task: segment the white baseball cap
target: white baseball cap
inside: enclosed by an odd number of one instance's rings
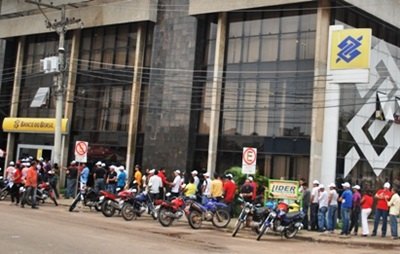
[[[10,161],[9,164],[10,166],[14,166],[14,164],[15,166],[14,161]]]
[[[100,162],[99,160],[98,163],[97,161],[95,165],[101,166],[102,164],[101,160]]]
[[[319,185],[319,181],[318,180],[314,180],[313,183],[314,184],[315,184]]]
[[[196,175],[198,174],[198,171],[197,170],[193,170],[191,173],[191,174]]]
[[[319,189],[324,189],[326,187],[322,184],[320,184],[319,187]]]
[[[351,188],[359,190],[361,189],[359,185],[356,185]]]
[[[331,183],[327,186],[331,188],[336,188],[336,185],[333,183]]]
[[[175,173],[180,174],[181,174],[181,172],[178,168],[176,171],[175,169]]]
[[[208,177],[210,176],[208,172],[207,172],[202,175]]]
[[[347,182],[346,182],[341,185],[344,187],[349,188],[352,186]]]
[[[390,188],[390,186],[391,186],[389,182],[385,182],[383,186],[385,188]]]

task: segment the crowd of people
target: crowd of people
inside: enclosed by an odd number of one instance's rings
[[[139,164],[135,166],[132,178],[128,180],[128,176],[124,166],[115,164],[107,165],[103,162],[99,161],[90,169],[86,163],[78,163],[73,160],[66,169],[66,188],[64,194],[66,199],[75,197],[78,191],[90,186],[96,191],[105,190],[112,193],[116,193],[120,190],[135,187],[138,191],[147,190],[154,200],[164,198],[167,191],[173,196],[192,196],[203,202],[211,197],[227,204],[232,216],[234,209],[234,200],[238,193],[244,201],[249,202],[263,203],[265,186],[258,186],[252,176],[248,176],[240,187],[235,182],[232,174],[220,175],[216,173],[211,177],[209,173],[205,172],[200,173],[196,170],[184,172],[175,169],[169,176],[164,168],[142,170]],[[380,237],[385,237],[387,233],[388,219],[392,238],[398,240],[398,219],[400,212],[400,197],[397,189],[387,182],[375,194],[368,190],[362,190],[359,185],[351,185],[347,182],[338,185],[331,183],[326,187],[315,179],[310,190],[304,179],[300,179],[300,190],[302,201],[302,208],[306,215],[303,223],[306,230],[334,233],[338,222],[342,224],[340,234],[347,236],[351,234],[358,235],[361,226],[361,237],[377,236],[379,224],[381,224]],[[5,171],[5,176],[11,191],[11,202],[22,207],[27,203],[28,196],[32,200],[31,207],[37,209],[35,194],[39,183],[45,181],[49,183],[55,191],[58,199],[57,185],[59,180],[60,169],[57,164],[53,164],[41,158],[37,160],[29,157],[14,162],[10,161]],[[368,218],[374,211],[374,221],[372,233],[369,231]],[[20,196],[20,186],[24,186],[26,191]]]
[[[389,182],[384,183],[382,188],[378,190],[375,194],[368,190],[362,190],[359,185],[355,185],[351,186],[349,182],[342,183],[339,189],[336,184],[332,183],[326,187],[317,180],[312,181],[313,186],[311,190],[308,189],[308,185],[302,178],[300,181],[303,200],[302,210],[307,214],[303,224],[306,229],[314,231],[334,233],[338,221],[342,223],[340,234],[346,236],[351,234],[358,235],[361,221],[361,236],[365,237],[369,236],[373,237],[377,236],[379,224],[381,224],[381,237],[386,237],[387,231],[388,217],[392,239],[399,239],[398,232],[398,219],[400,211],[400,197],[396,188],[391,186]],[[368,216],[374,211],[374,220],[372,232],[370,234],[368,223]]]

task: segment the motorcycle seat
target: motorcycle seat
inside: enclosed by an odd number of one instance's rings
[[[291,212],[286,214],[286,218],[292,218],[297,217],[302,213],[300,212]]]

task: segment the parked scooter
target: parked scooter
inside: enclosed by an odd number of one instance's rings
[[[43,204],[49,198],[51,199],[56,206],[58,206],[58,203],[56,199],[55,192],[52,186],[47,182],[41,182],[43,183],[39,184],[36,190],[36,202],[39,203],[39,202]],[[32,205],[32,199],[31,195],[28,195],[26,201],[27,205]],[[21,186],[19,192],[20,190],[20,192],[21,197],[26,190],[25,186]]]
[[[124,219],[128,221],[135,219],[137,218],[135,217],[140,217],[144,212],[148,211],[149,213],[153,218],[155,221],[158,217],[158,213],[161,206],[162,200],[157,200],[153,202],[152,198],[151,197],[148,193],[149,192],[145,191],[141,193],[132,198],[128,199],[124,204],[121,211],[121,214]]]
[[[188,219],[189,225],[194,229],[199,229],[201,226],[203,221],[211,221],[214,226],[218,228],[225,228],[229,223],[231,219],[230,213],[228,211],[228,207],[225,203],[219,202],[213,199],[206,200],[204,205],[197,202],[194,202],[190,205]]]
[[[2,200],[6,199],[8,195],[9,195],[11,191],[11,186],[10,188],[9,184],[7,180],[4,180],[3,176],[0,176],[0,200]]]
[[[190,204],[194,201],[190,199],[189,198],[185,199],[182,197],[176,197],[169,201],[169,200],[162,201],[158,216],[159,221],[162,226],[167,227],[171,225],[174,220],[177,220],[181,218],[184,214],[188,217]],[[169,198],[171,193],[167,193],[167,198]]]
[[[91,209],[93,207],[94,207],[96,211],[101,211],[101,192],[100,194],[95,191],[91,188],[87,188],[83,190],[82,190],[77,194],[70,207],[69,210],[71,212],[74,210],[79,201],[83,201],[83,205],[87,206]]]
[[[242,209],[240,214],[235,224],[234,230],[232,233],[232,237],[235,237],[236,235],[239,231],[244,225],[249,225],[252,229],[256,231],[258,235],[261,225],[262,221],[268,216],[269,212],[272,207],[263,207],[259,204],[254,205],[253,203],[244,201],[240,196],[239,201],[242,202]]]
[[[296,212],[292,212],[288,213],[289,206],[283,203],[282,205],[278,204],[277,208],[269,213],[262,223],[259,235],[258,233],[257,240],[258,240],[270,229],[276,232],[278,232],[283,236],[288,239],[292,238],[296,236],[297,232],[303,228],[302,222],[305,216],[304,211]]]
[[[101,206],[101,210],[104,216],[107,217],[112,217],[115,213],[117,211],[121,211],[125,202],[131,198],[133,198],[136,192],[136,189],[130,189],[128,190],[123,190],[117,193],[118,194],[109,193],[111,192],[102,191],[104,199]]]

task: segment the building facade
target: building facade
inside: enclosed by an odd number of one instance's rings
[[[69,120],[67,135],[63,135],[62,164],[74,159],[75,142],[80,140],[89,142],[89,161],[99,160],[126,164],[129,170],[136,163],[144,167],[189,170],[193,169],[222,172],[234,166],[241,166],[243,147],[257,147],[257,166],[259,173],[274,178],[299,179],[318,179],[327,184],[339,178],[346,178],[355,183],[374,186],[385,180],[399,182],[400,168],[398,164],[400,141],[400,126],[388,118],[385,122],[375,118],[377,92],[383,92],[389,101],[395,102],[400,78],[400,22],[393,11],[400,6],[398,2],[389,0],[379,4],[373,0],[323,1],[276,0],[231,1],[185,0],[95,1],[51,0],[56,5],[67,4],[67,16],[83,20],[83,27],[70,26],[66,35],[67,73],[63,117]],[[53,118],[55,114],[53,75],[40,72],[40,59],[58,54],[58,34],[47,30],[43,24],[44,17],[35,5],[14,1],[2,0],[0,14],[1,37],[0,58],[2,68],[0,94],[2,109],[0,118]],[[329,28],[333,25],[341,25],[345,28],[371,28],[372,34],[370,77],[368,84],[347,83],[331,87],[327,70]],[[51,159],[54,142],[52,133],[1,132],[0,145],[7,149],[7,161],[27,153],[36,154],[38,148],[44,157]],[[49,87],[49,95],[41,107],[30,107],[40,87]],[[59,11],[46,7],[43,11],[51,18],[59,17]]]

